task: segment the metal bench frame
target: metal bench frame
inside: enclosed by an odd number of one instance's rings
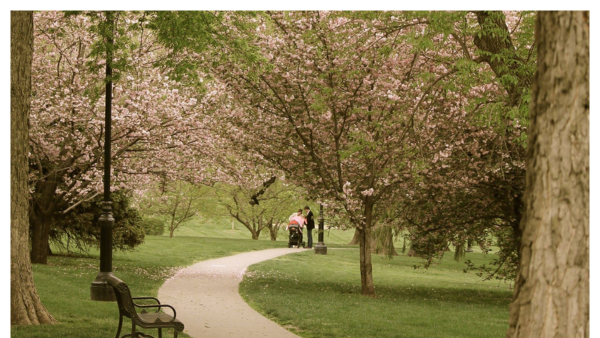
[[[130,290],[126,283],[113,275],[106,276],[107,283],[113,287],[118,305],[119,309],[119,324],[117,333],[115,338],[118,338],[122,327],[123,317],[127,317],[131,319],[132,325],[131,333],[125,335],[119,338],[124,338],[129,337],[133,338],[144,337],[154,337],[136,331],[136,325],[145,328],[158,328],[158,338],[162,338],[162,328],[170,328],[174,329],[174,338],[177,338],[179,332],[184,331],[184,326],[182,322],[176,319],[176,311],[172,306],[165,304],[161,304],[157,298],[153,297],[131,297]],[[148,300],[146,299],[154,300],[158,304],[144,305],[135,304],[134,300]],[[173,313],[172,316],[160,311],[161,309],[166,307],[170,308]],[[156,312],[145,312],[150,308],[156,308]],[[138,314],[136,308],[142,308]]]

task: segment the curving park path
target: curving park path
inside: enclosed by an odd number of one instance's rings
[[[171,305],[177,310],[177,318],[183,322],[185,326],[184,332],[193,337],[209,337],[213,338],[230,337],[256,337],[285,338],[298,337],[277,324],[267,319],[251,308],[241,297],[238,292],[239,284],[247,267],[253,264],[287,254],[305,251],[305,249],[296,249],[282,248],[250,252],[201,262],[178,271],[174,276],[167,280],[159,290],[158,297],[162,303]]]

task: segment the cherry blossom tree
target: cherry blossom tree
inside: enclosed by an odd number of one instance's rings
[[[67,15],[57,12],[38,12],[36,16],[33,70],[33,93],[30,138],[30,180],[31,191],[30,220],[32,227],[32,261],[39,263],[46,263],[48,236],[54,213],[67,213],[80,203],[90,200],[101,191],[103,144],[103,115],[104,75],[101,69],[105,61],[96,53],[98,37],[94,16],[102,18],[102,13]],[[112,189],[135,189],[150,181],[152,174],[160,174],[172,179],[184,177],[192,181],[202,181],[207,178],[205,157],[212,157],[215,140],[207,134],[202,112],[210,108],[204,105],[202,97],[211,95],[209,90],[200,92],[193,87],[183,85],[168,76],[169,69],[153,66],[169,53],[157,43],[153,31],[146,27],[145,13],[119,12],[117,16],[117,49],[114,54],[115,64],[115,85],[113,94],[112,175]]]
[[[232,45],[215,49],[214,75],[229,94],[219,102],[223,108],[219,113],[222,134],[255,155],[255,160],[277,168],[289,179],[305,189],[322,202],[333,201],[342,205],[360,234],[360,261],[362,294],[375,296],[371,267],[371,234],[374,206],[379,202],[402,191],[419,165],[417,131],[426,123],[430,107],[423,96],[435,84],[430,76],[432,71],[443,73],[449,71],[442,64],[436,68],[433,60],[415,52],[408,40],[400,38],[400,34],[386,34],[377,27],[400,23],[399,18],[386,15],[379,18],[350,17],[341,12],[306,12],[266,13],[264,17],[248,19],[255,27],[230,25],[228,33],[234,37],[246,36],[254,39],[248,48],[241,50]],[[406,32],[416,32],[425,27],[416,19],[403,26]]]
[[[467,239],[477,242],[486,250],[491,243],[487,239],[494,234],[501,249],[497,269],[504,269],[497,275],[512,279],[518,262],[518,244],[521,236],[519,226],[522,212],[525,170],[524,166],[529,92],[528,85],[535,61],[535,51],[533,47],[532,13],[514,12],[437,13],[429,12],[416,15],[428,23],[428,29],[422,38],[423,48],[440,50],[436,58],[451,66],[456,73],[451,95],[445,95],[441,107],[447,107],[448,102],[459,102],[461,114],[452,116],[452,109],[442,109],[431,124],[436,126],[423,137],[424,147],[431,151],[422,153],[426,157],[418,178],[399,208],[398,217],[406,219],[403,226],[408,230],[416,251],[430,259],[446,251],[449,241],[460,251]],[[459,47],[456,54],[448,53],[452,46]],[[497,43],[500,36],[503,44]]]
[[[509,227],[513,240],[506,242],[503,261],[516,262],[523,186],[528,94],[527,84],[535,58],[529,26],[532,17],[526,13],[452,13],[442,21],[438,12],[424,16],[391,12],[360,14],[320,12],[290,13],[271,13],[249,20],[254,26],[230,25],[228,34],[236,38],[244,36],[252,42],[243,49],[236,46],[217,49],[220,58],[212,60],[216,77],[231,94],[220,102],[225,109],[221,124],[231,139],[257,155],[256,160],[270,163],[285,172],[287,176],[324,200],[334,200],[343,205],[361,237],[361,274],[364,294],[373,294],[369,248],[375,212],[382,212],[400,201],[400,213],[415,236],[414,241],[424,241],[427,233],[443,239],[440,243],[445,251],[449,240],[458,246],[468,239],[480,240],[492,232],[505,239]],[[495,49],[499,33],[511,42]],[[509,66],[519,61],[519,67]]]

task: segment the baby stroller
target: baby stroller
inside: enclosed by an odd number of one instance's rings
[[[305,243],[302,240],[302,234],[300,230],[299,226],[296,221],[292,221],[288,226],[289,235],[288,244],[288,248],[292,248],[294,247],[299,248],[300,246],[305,247]]]

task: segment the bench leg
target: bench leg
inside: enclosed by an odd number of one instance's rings
[[[158,338],[162,338],[162,328],[158,328]]]
[[[123,319],[123,316],[121,315],[120,314],[118,329],[117,333],[115,337],[115,338],[119,338],[119,335],[121,331]]]
[[[132,338],[136,338],[137,337],[136,334],[136,326],[134,322],[133,321],[132,319],[132,327],[131,336]]]
[[[178,334],[178,332],[175,328],[174,330],[174,338],[177,338]]]

